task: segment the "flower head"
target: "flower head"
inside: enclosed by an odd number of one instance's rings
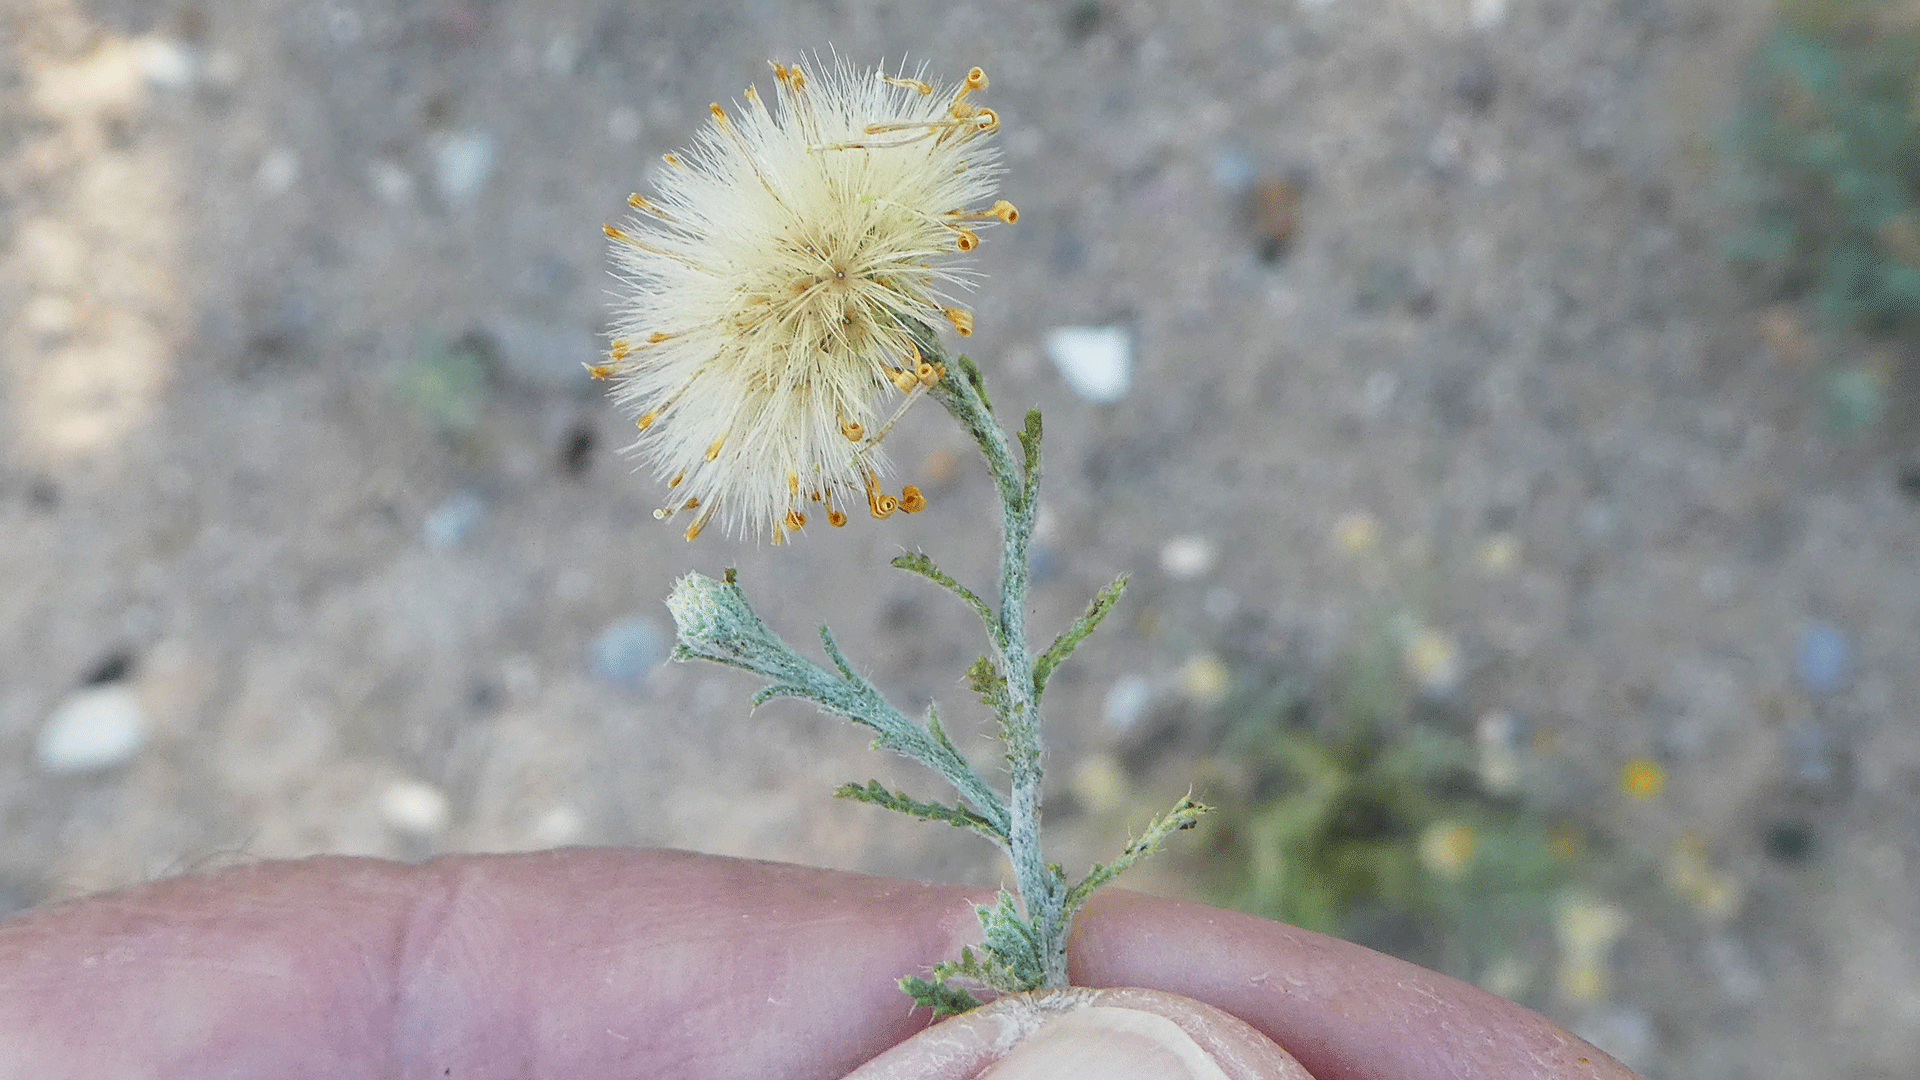
[[[630,196],[635,214],[623,229],[609,226],[617,275],[629,288],[620,306],[609,361],[593,374],[616,379],[615,398],[634,413],[642,433],[633,447],[669,485],[671,500],[656,517],[691,511],[690,540],[718,513],[731,531],[782,540],[817,511],[837,526],[846,522],[844,507],[861,497],[876,518],[921,508],[925,499],[910,485],[898,497],[880,489],[880,440],[905,408],[942,375],[915,344],[943,319],[966,336],[973,318],[943,290],[966,284],[969,274],[951,260],[978,245],[978,228],[1018,217],[1005,200],[986,205],[999,169],[986,137],[998,129],[998,116],[970,99],[988,83],[978,67],[953,88],[854,68],[838,58],[815,71],[775,63],[776,99],[770,108],[751,86],[736,113],[716,104],[689,151],[668,155],[654,197]],[[883,423],[880,409],[891,397],[905,397]]]

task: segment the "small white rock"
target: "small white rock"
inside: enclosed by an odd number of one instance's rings
[[[1057,328],[1049,333],[1045,345],[1047,353],[1070,387],[1083,398],[1098,402],[1116,402],[1128,392],[1131,383],[1132,341],[1130,332],[1122,327],[1070,327]]]
[[[493,137],[484,132],[466,131],[452,134],[440,142],[435,152],[435,176],[437,192],[445,203],[456,206],[468,203],[480,193],[490,177],[495,163],[496,146]]]
[[[270,151],[263,157],[256,171],[254,181],[262,193],[270,197],[283,195],[298,182],[302,166],[297,152],[290,148],[281,147]]]
[[[1216,561],[1216,551],[1214,545],[1207,537],[1196,535],[1174,537],[1161,548],[1160,563],[1163,570],[1171,578],[1182,581],[1193,580],[1204,576],[1212,570]]]
[[[1475,30],[1490,30],[1499,26],[1505,21],[1508,8],[1508,0],[1469,0],[1469,20]]]
[[[643,129],[643,122],[639,114],[635,109],[625,106],[617,106],[609,111],[606,120],[606,128],[609,138],[620,144],[629,145],[637,141]]]
[[[578,811],[566,804],[558,804],[545,811],[534,823],[530,832],[530,838],[535,844],[545,847],[558,847],[578,842],[586,830],[586,822]]]
[[[146,712],[132,689],[119,682],[80,689],[60,704],[44,723],[35,747],[35,764],[46,774],[67,775],[101,771],[128,763],[147,743],[149,726]]]
[[[378,159],[369,166],[369,180],[375,192],[382,202],[390,206],[400,206],[410,201],[415,187],[413,175],[402,166],[392,160]]]
[[[1109,689],[1103,704],[1103,717],[1107,725],[1114,730],[1125,731],[1135,726],[1145,714],[1151,702],[1151,688],[1146,679],[1137,675],[1128,675],[1116,680]]]
[[[138,61],[142,74],[150,86],[163,91],[177,91],[187,88],[196,78],[196,59],[192,51],[178,42],[156,37],[146,39],[139,45]]]
[[[438,788],[423,781],[406,779],[389,783],[378,797],[377,810],[382,821],[397,832],[423,839],[430,839],[444,833],[450,821],[451,809],[447,796]]]

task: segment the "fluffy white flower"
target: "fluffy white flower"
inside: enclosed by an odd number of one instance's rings
[[[973,321],[943,290],[966,283],[969,273],[951,260],[978,244],[977,228],[1018,217],[1004,199],[985,207],[998,172],[997,152],[987,144],[999,118],[970,98],[988,82],[978,67],[956,88],[856,69],[837,58],[817,71],[774,64],[777,97],[771,109],[751,86],[735,112],[716,104],[689,151],[667,155],[654,197],[631,196],[635,214],[623,229],[609,226],[617,277],[629,288],[620,305],[609,362],[593,374],[618,380],[614,397],[635,415],[642,433],[633,448],[669,484],[673,500],[655,516],[695,511],[685,536],[692,540],[717,512],[730,531],[782,540],[817,511],[837,526],[846,521],[845,506],[862,499],[876,518],[920,509],[925,499],[910,485],[897,497],[877,486],[884,463],[876,447],[900,412],[939,377],[938,366],[922,359],[913,339],[944,319],[966,336]],[[905,395],[884,422],[880,408]]]

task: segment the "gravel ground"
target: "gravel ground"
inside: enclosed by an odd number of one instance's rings
[[[920,546],[965,581],[992,571],[989,485],[954,430],[923,408],[888,443],[931,509],[767,549],[710,535],[689,546],[650,518],[659,492],[615,453],[631,430],[579,373],[601,346],[610,283],[600,229],[707,114],[781,59],[816,49],[990,71],[1020,224],[986,236],[972,341],[997,400],[1044,408],[1051,459],[1034,620],[1060,626],[1115,573],[1134,573],[1127,611],[1055,681],[1055,775],[1120,739],[1103,717],[1116,680],[1171,686],[1196,654],[1325,665],[1384,612],[1413,613],[1441,655],[1426,674],[1463,716],[1510,710],[1548,732],[1567,779],[1558,797],[1635,858],[1693,851],[1701,888],[1614,897],[1626,925],[1604,991],[1548,1007],[1653,1077],[1908,1076],[1920,1053],[1920,766],[1916,507],[1896,480],[1911,434],[1844,443],[1822,437],[1791,330],[1721,262],[1713,144],[1766,11],[1752,0],[1225,0],[1217,4],[1001,3],[15,0],[0,25],[0,569],[0,911],[233,860],[339,851],[400,857],[584,843],[657,844],[918,876],[994,881],[1000,871],[963,837],[827,799],[841,780],[908,773],[867,755],[862,737],[792,704],[745,716],[749,683],[722,671],[655,666],[667,643],[663,597],[677,574],[734,566],[767,617],[797,639],[821,618],[897,701],[966,707],[957,675],[978,649],[964,612],[881,562]],[[1065,324],[1123,327],[1135,351],[1131,389],[1110,404],[1078,397],[1047,357],[1048,332]],[[1636,757],[1664,768],[1664,795],[1630,800],[1614,777]],[[1108,850],[1073,819],[1060,839],[1068,862]],[[93,743],[48,735],[61,709]]]

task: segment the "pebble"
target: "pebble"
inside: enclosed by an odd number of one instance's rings
[[[422,526],[423,538],[430,549],[437,551],[447,551],[457,546],[485,516],[486,505],[479,496],[471,492],[460,492],[448,498],[428,514]]]
[[[1205,536],[1187,535],[1172,538],[1163,545],[1159,557],[1162,570],[1170,577],[1178,581],[1189,581],[1205,576],[1214,568],[1217,553],[1214,544]]]
[[[578,810],[566,804],[558,804],[547,809],[533,823],[529,836],[533,843],[541,847],[557,847],[577,843],[586,832],[587,824]]]
[[[452,206],[462,206],[471,202],[484,188],[494,169],[497,145],[491,135],[478,131],[455,132],[441,140],[434,153],[436,189],[442,201]]]
[[[298,153],[290,147],[278,147],[264,155],[255,172],[254,184],[266,196],[273,197],[285,194],[299,181],[301,170],[301,165]]]
[[[380,793],[377,800],[377,812],[384,824],[398,832],[422,839],[431,839],[445,832],[451,820],[451,808],[448,798],[438,787],[417,779],[402,779],[388,784]]]
[[[122,682],[90,686],[75,692],[56,707],[41,729],[35,748],[35,764],[49,775],[74,775],[111,769],[129,762],[147,743],[150,724],[144,708],[132,689]]]
[[[1849,642],[1841,630],[1825,622],[1812,622],[1802,630],[1797,646],[1797,670],[1802,687],[1812,695],[1825,695],[1838,691],[1846,680],[1851,659]]]
[[[647,617],[635,616],[614,623],[602,630],[589,647],[589,665],[596,676],[611,683],[629,685],[637,683],[669,658],[670,639],[657,622]]]
[[[411,201],[415,186],[414,177],[405,167],[391,160],[378,159],[369,166],[369,180],[376,194],[385,205],[399,207]]]
[[[179,91],[191,85],[196,76],[195,56],[191,50],[177,42],[161,38],[148,38],[140,44],[137,58],[140,70],[149,85],[161,91]]]
[[[1125,396],[1130,387],[1132,371],[1132,336],[1126,328],[1070,326],[1057,328],[1048,334],[1045,344],[1046,352],[1072,390],[1085,399],[1103,403],[1116,401]]]
[[[1392,402],[1399,389],[1399,379],[1395,374],[1385,371],[1375,371],[1368,376],[1363,385],[1358,400],[1359,411],[1365,418],[1376,419],[1383,415]]]
[[[1103,703],[1103,719],[1108,727],[1121,732],[1134,728],[1145,714],[1151,702],[1151,691],[1148,681],[1140,675],[1128,675],[1118,679],[1110,686]]]
[[[1218,186],[1230,192],[1237,194],[1251,188],[1258,176],[1255,164],[1244,151],[1236,147],[1227,146],[1215,149],[1210,158],[1210,169],[1213,181]]]
[[[643,130],[643,122],[638,112],[631,107],[623,106],[615,106],[607,115],[605,124],[608,137],[617,143],[627,145],[637,142]]]

